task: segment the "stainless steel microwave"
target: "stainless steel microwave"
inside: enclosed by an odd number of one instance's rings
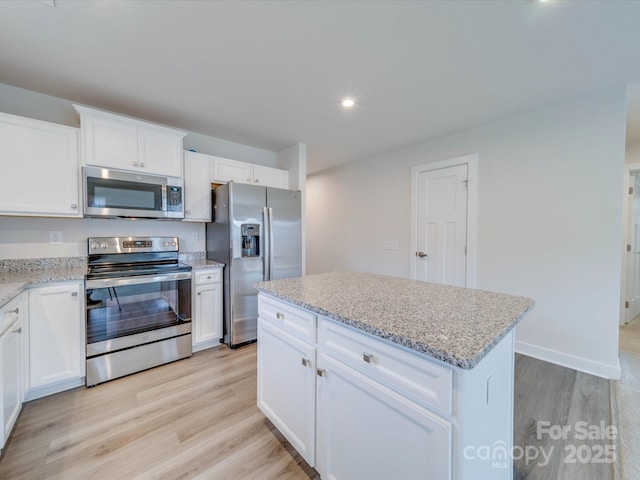
[[[96,167],[85,166],[83,170],[84,217],[118,217],[179,219],[184,219],[183,182],[181,178],[161,176]]]

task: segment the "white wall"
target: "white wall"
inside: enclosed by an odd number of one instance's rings
[[[307,185],[307,274],[333,270],[357,270],[409,277],[410,171],[412,166],[475,153],[479,154],[477,288],[527,296],[536,300],[536,308],[517,326],[516,337],[519,351],[557,363],[607,377],[618,376],[618,324],[620,300],[623,165],[625,160],[625,88],[600,92],[565,103],[426,143],[364,160],[310,176]],[[399,251],[383,251],[383,240],[399,240]]]
[[[0,217],[0,258],[22,258],[53,257],[87,255],[86,238],[94,236],[138,235],[180,236],[180,247],[183,252],[205,251],[204,224],[199,223],[145,220],[64,219],[51,219],[35,217]],[[79,121],[69,100],[54,97],[0,83],[0,111],[16,115],[43,120],[75,127],[79,127]],[[185,138],[184,145],[185,149],[193,149],[206,153],[268,166],[276,166],[277,153],[204,135],[191,133]],[[63,232],[63,245],[49,245],[48,240],[48,232],[53,230]],[[0,158],[0,171],[3,179],[9,178],[11,159]]]
[[[76,114],[71,101],[47,95],[0,83],[0,111],[6,113],[62,124],[74,127],[79,127],[79,119]],[[186,150],[192,149],[204,153],[262,165],[275,167],[278,155],[274,152],[233,142],[219,138],[196,133],[189,133],[184,140],[184,146]]]
[[[625,163],[640,163],[640,139],[631,141],[627,141],[626,146],[625,159]]]
[[[99,236],[126,236],[130,235],[153,236],[179,236],[180,252],[200,252],[205,250],[204,224],[191,222],[147,220],[111,219],[65,219],[26,217],[0,217],[0,259],[81,256],[87,256],[87,238]],[[49,231],[62,231],[63,240],[61,245],[49,245]]]

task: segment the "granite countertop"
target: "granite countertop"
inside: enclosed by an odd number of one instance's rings
[[[181,262],[191,266],[193,270],[199,270],[211,268],[223,268],[226,264],[215,261],[210,260],[206,259],[185,260]]]
[[[82,256],[78,257],[59,257],[24,259],[0,259],[0,308],[30,285],[65,281],[84,280],[87,269],[87,257]],[[180,254],[180,261],[193,267],[193,271],[208,268],[223,268],[225,264],[207,259],[205,251],[192,253]]]
[[[65,266],[67,267],[47,268],[36,270],[4,271],[0,271],[0,308],[12,299],[28,286],[43,283],[80,280],[83,280],[86,273],[86,266]]]
[[[259,291],[276,297],[335,320],[458,367],[471,369],[511,330],[534,305],[533,299],[492,292],[443,285],[374,274],[350,272],[338,272],[257,283],[256,287]]]

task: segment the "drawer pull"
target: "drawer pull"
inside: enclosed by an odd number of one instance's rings
[[[276,318],[282,320],[286,317],[285,316],[283,313],[277,312],[276,314]]]
[[[17,306],[16,308],[7,312],[9,314],[17,314],[19,313],[19,309]]]
[[[76,297],[78,296],[78,292],[71,292],[71,296]]]
[[[326,372],[324,369],[317,369],[316,372],[318,376],[323,377],[325,376]]]
[[[212,278],[209,274],[209,276],[207,276],[207,279],[211,279]]]
[[[12,331],[12,333],[14,333],[21,334],[22,330],[22,328],[20,327],[16,330]]]
[[[368,363],[372,363],[374,358],[373,354],[367,353],[368,352],[363,352],[363,360]]]
[[[311,365],[311,361],[310,360],[306,358],[302,358],[302,365],[306,367]]]

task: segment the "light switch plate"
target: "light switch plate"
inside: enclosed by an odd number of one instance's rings
[[[385,250],[398,250],[398,241],[394,240],[385,240],[383,244],[384,251]]]

